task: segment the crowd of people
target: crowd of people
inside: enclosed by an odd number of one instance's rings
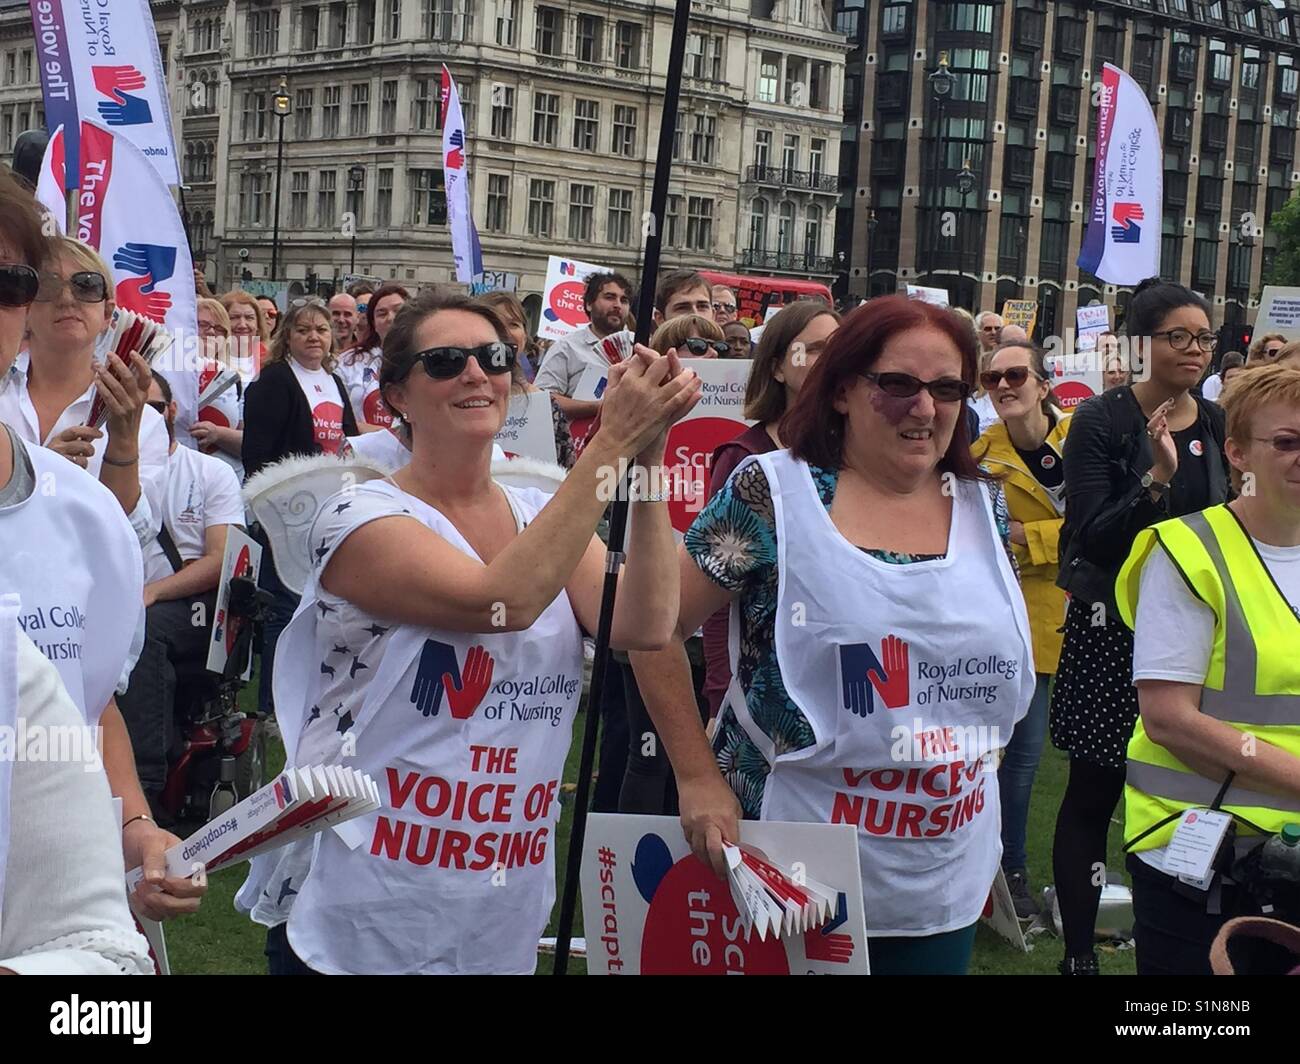
[[[634,327],[635,283],[616,271],[586,278],[586,324],[555,343],[538,342],[515,295],[383,284],[287,301],[198,291],[199,388],[235,379],[182,422],[169,380],[141,360],[98,351],[114,307],[112,273],[91,249],[43,234],[35,203],[9,176],[0,181],[0,585],[0,701],[31,722],[80,722],[103,728],[103,772],[18,762],[9,779],[8,854],[0,831],[0,971],[146,972],[151,966],[129,911],[161,920],[197,909],[204,881],[167,875],[162,854],[178,840],[157,812],[176,739],[170,708],[181,672],[202,656],[229,531],[250,526],[240,482],[292,458],[369,460],[387,473],[325,501],[311,527],[310,576],[299,594],[264,563],[258,713],[279,725],[290,765],[351,763],[380,782],[386,809],[364,846],[329,831],[257,857],[236,904],[264,929],[270,973],[530,973],[555,897],[556,798],[583,689],[584,645],[597,629],[606,564],[604,470],[631,462],[656,474],[637,490],[612,622],[596,810],[678,815],[694,852],[720,874],[746,819],[855,823],[873,973],[965,973],[990,887],[1001,868],[1022,920],[1040,913],[1028,871],[1035,778],[1047,736],[1070,760],[1050,853],[1069,975],[1098,972],[1094,943],[1109,826],[1122,797],[1139,972],[1208,972],[1211,942],[1228,919],[1264,909],[1240,865],[1300,813],[1300,345],[1269,334],[1217,361],[1206,301],[1181,285],[1146,281],[1133,295],[1122,329],[1151,346],[1141,373],[1126,364],[1114,333],[1097,341],[1105,390],[1070,410],[1055,395],[1044,349],[990,310],[973,317],[896,294],[837,309],[816,298],[789,303],[758,326],[739,319],[736,293],[684,268],[656,277],[650,341],[611,365],[609,338]],[[746,429],[712,453],[707,500],[682,538],[668,522],[667,434],[702,398],[694,358],[747,359]],[[553,494],[496,481],[497,436],[517,395],[548,393],[561,481]],[[471,838],[425,785],[444,780],[492,789],[481,751],[509,749],[514,802],[498,787],[489,831]],[[1187,811],[1211,806],[1234,824],[1202,884],[1168,866],[1174,830]],[[491,684],[522,691],[542,677],[552,693],[529,724],[475,710]],[[140,865],[146,875],[127,899],[122,874]],[[107,411],[102,427],[86,424],[97,395]],[[607,381],[599,398],[586,390],[595,368]]]

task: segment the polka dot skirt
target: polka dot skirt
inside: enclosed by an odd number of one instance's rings
[[[1063,645],[1050,706],[1050,732],[1053,745],[1069,754],[1110,768],[1124,768],[1127,750],[1139,713],[1137,692],[1132,682],[1134,639],[1132,631],[1117,617],[1111,616],[1105,625],[1093,625],[1093,609],[1088,603],[1072,598],[1067,611]]]

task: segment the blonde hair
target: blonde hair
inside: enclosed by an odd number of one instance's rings
[[[1277,356],[1273,361],[1272,365],[1292,365],[1300,369],[1300,340],[1288,342],[1280,351]]]
[[[233,290],[223,294],[220,298],[221,303],[227,312],[235,305],[250,306],[255,312],[258,336],[264,346],[270,339],[268,327],[263,309],[254,296],[242,290]]]
[[[659,326],[649,342],[652,349],[664,354],[670,349],[679,347],[689,338],[698,337],[711,341],[726,341],[721,328],[712,319],[692,314],[670,319]]]
[[[1288,339],[1282,333],[1270,332],[1254,338],[1247,355],[1247,364],[1259,363],[1265,360],[1264,349],[1270,342],[1279,340],[1285,343]]]
[[[320,316],[330,328],[329,347],[322,361],[322,368],[328,373],[333,373],[337,365],[337,348],[332,326],[332,318],[326,305],[322,301],[295,301],[285,315],[271,343],[267,359],[268,363],[273,362],[286,361],[290,358],[289,351],[289,338],[298,319],[308,313],[314,313]]]
[[[1253,422],[1260,409],[1271,404],[1280,403],[1300,410],[1300,368],[1274,363],[1237,374],[1227,383],[1219,400],[1225,412],[1227,438],[1243,443],[1253,436]],[[1231,472],[1234,487],[1239,493],[1242,488],[1242,474],[1233,466]]]
[[[198,299],[196,303],[196,313],[206,311],[213,316],[221,327],[225,329],[227,336],[231,333],[231,323],[226,308],[221,301],[215,298],[204,297]]]
[[[105,279],[109,301],[114,302],[114,284],[111,270],[103,258],[91,247],[71,237],[59,236],[53,243],[53,250],[59,259],[68,258],[80,270],[97,273]]]

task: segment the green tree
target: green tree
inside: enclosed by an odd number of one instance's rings
[[[1262,277],[1265,285],[1282,285],[1293,286],[1300,285],[1300,196],[1293,194],[1282,207],[1267,220],[1267,227],[1276,234],[1277,241],[1276,250],[1269,268]]]

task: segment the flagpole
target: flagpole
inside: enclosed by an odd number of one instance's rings
[[[628,508],[625,481],[611,509],[607,557],[591,682],[587,701],[579,773],[558,923],[554,975],[566,975],[568,964],[595,755],[597,730],[606,673],[610,659],[610,637],[619,570],[622,564]],[[644,246],[635,338],[637,343],[648,344],[653,320],[655,290],[660,258],[662,230],[669,184],[691,0],[676,0],[650,209],[650,220]]]

